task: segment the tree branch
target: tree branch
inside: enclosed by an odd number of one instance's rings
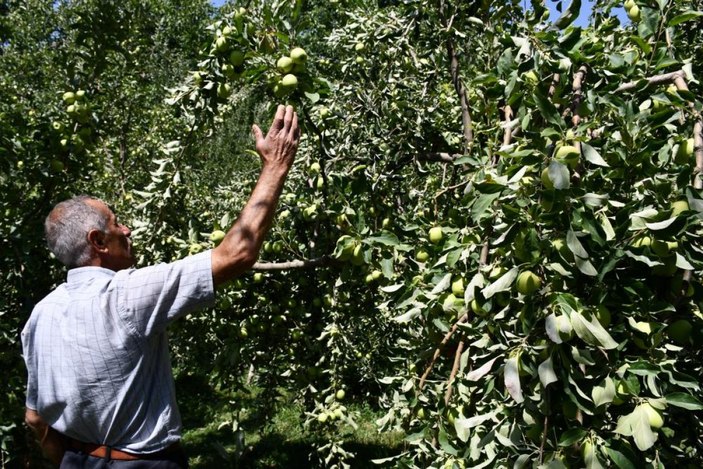
[[[267,271],[274,271],[298,269],[303,269],[334,265],[338,262],[333,257],[327,256],[323,256],[319,258],[306,260],[299,260],[276,263],[258,262],[253,265],[252,270]]]
[[[459,343],[455,354],[453,366],[451,373],[447,382],[447,389],[445,393],[445,404],[449,405],[448,404],[451,398],[452,392],[452,383],[459,369],[461,356],[463,352],[464,346],[464,342],[462,339]]]
[[[687,89],[685,82],[685,73],[681,70],[678,71],[650,77],[643,79],[647,82],[646,86],[657,85],[668,83],[676,83],[677,80],[682,81],[684,86],[678,89]],[[615,93],[636,89],[640,87],[642,83],[642,79],[637,81],[629,82],[622,85],[615,90]]]
[[[420,390],[423,388],[427,378],[430,372],[441,352],[441,351],[457,329],[460,324],[466,322],[468,319],[468,312],[461,316],[447,333],[436,349],[430,362],[426,368],[420,380],[418,387]]]

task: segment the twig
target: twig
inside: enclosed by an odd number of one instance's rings
[[[540,445],[539,456],[539,460],[540,464],[542,463],[543,459],[544,448],[547,436],[548,430],[548,416],[544,417],[543,431]]]
[[[424,372],[420,380],[418,387],[420,390],[423,388],[427,378],[431,370],[440,354],[442,349],[446,344],[457,329],[460,324],[466,322],[468,319],[468,312],[460,317],[447,333],[436,349],[430,362]]]
[[[447,381],[447,389],[445,393],[445,405],[449,405],[448,404],[451,398],[452,392],[452,383],[459,369],[461,356],[463,352],[464,346],[464,342],[465,341],[461,340],[458,345],[457,349],[455,353],[454,361],[452,370],[448,380]]]

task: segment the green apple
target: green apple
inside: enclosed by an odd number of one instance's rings
[[[365,63],[365,58],[362,56],[356,56],[355,61],[356,63],[360,65]]]
[[[434,226],[429,230],[428,237],[431,243],[436,244],[438,244],[443,238],[443,228],[440,226]]]
[[[217,89],[217,96],[222,99],[226,99],[227,98],[232,94],[232,90],[230,85],[227,83],[219,83]]]
[[[64,102],[69,105],[74,103],[76,99],[75,93],[70,91],[64,93],[62,97]]]
[[[606,328],[611,324],[611,314],[609,310],[606,306],[602,305],[597,305],[595,313],[596,318],[603,327]]]
[[[279,72],[283,73],[287,73],[291,71],[294,65],[293,60],[289,57],[285,56],[280,58],[279,58],[276,64],[276,66]]]
[[[215,43],[215,47],[216,51],[221,53],[226,52],[229,48],[229,44],[226,37],[222,36],[221,36],[216,39]]]
[[[524,73],[523,75],[523,79],[528,83],[532,85],[533,85],[537,84],[539,80],[538,76],[534,70],[530,70],[530,71]]]
[[[245,53],[239,50],[233,50],[230,54],[229,59],[230,65],[231,63],[234,67],[238,67],[242,65],[245,59]]]
[[[83,90],[77,90],[75,93],[75,98],[80,101],[84,100],[86,96],[86,92]]]
[[[253,283],[262,283],[264,279],[264,274],[261,272],[255,272],[253,276]]]
[[[319,115],[321,119],[325,119],[329,117],[330,115],[329,107],[328,109],[326,106],[322,106],[319,110]]]
[[[676,217],[680,215],[684,212],[689,210],[689,205],[687,201],[685,200],[680,200],[673,202],[671,205],[672,213],[672,217]]]
[[[626,0],[623,5],[626,10],[630,10],[633,6],[636,6],[636,2],[633,0]]]
[[[216,244],[214,245],[219,245],[220,243],[224,238],[226,234],[224,231],[220,230],[214,230],[209,236],[210,241],[211,241]]]
[[[676,343],[683,346],[690,345],[690,341],[692,329],[692,325],[688,320],[684,319],[679,319],[668,326],[666,330],[669,337]]]
[[[463,297],[465,292],[464,280],[462,277],[458,277],[452,282],[451,286],[451,290],[454,295],[458,297]]]
[[[428,251],[423,249],[417,251],[415,257],[416,261],[424,263],[429,259],[430,255]]]
[[[668,256],[670,252],[669,243],[664,241],[654,239],[650,246],[651,251],[656,255],[660,257],[664,257]]]
[[[679,144],[674,160],[678,164],[686,164],[690,162],[694,154],[695,147],[693,138],[689,138]]]
[[[340,401],[344,399],[346,394],[345,395],[345,391],[343,389],[339,389],[336,393],[335,395],[335,399]]]
[[[652,243],[652,239],[651,237],[646,235],[642,235],[635,238],[630,244],[632,247],[637,248],[642,248],[650,246]]]
[[[302,64],[306,62],[308,57],[306,51],[299,47],[295,47],[297,48],[292,49],[289,55],[293,62],[293,63],[298,64]]]
[[[321,166],[319,162],[314,162],[309,166],[308,170],[309,174],[313,174],[314,175],[319,174],[321,170]]]
[[[50,168],[51,172],[56,173],[62,172],[64,170],[65,166],[63,162],[57,159],[54,159],[50,161]]]
[[[538,290],[541,286],[541,279],[537,275],[532,272],[528,270],[520,273],[516,279],[516,283],[517,291],[525,295],[529,295],[533,293]]]
[[[641,19],[641,13],[639,8],[637,5],[633,5],[630,9],[626,11],[627,15],[633,23],[638,23]]]
[[[548,167],[547,167],[542,170],[541,175],[541,179],[542,183],[546,189],[552,189],[555,187],[554,186],[553,182],[549,176],[549,172]]]
[[[580,151],[576,146],[572,145],[564,145],[558,147],[556,151],[555,156],[556,160],[561,162],[573,169],[577,166],[579,161],[580,155]]]
[[[672,255],[663,259],[663,265],[657,265],[653,267],[652,271],[655,275],[665,277],[670,277],[675,274],[677,270],[676,261],[676,256]]]
[[[662,427],[664,423],[663,417],[659,411],[653,407],[649,403],[645,403],[641,405],[644,409],[647,415],[650,427],[654,429],[658,429]]]
[[[328,413],[324,412],[317,416],[317,421],[320,423],[325,423],[328,419]]]
[[[470,303],[470,309],[478,316],[482,317],[486,315],[487,311],[484,309],[476,298],[474,298]]]
[[[203,250],[203,246],[201,244],[197,243],[192,243],[189,247],[189,254],[194,255],[192,254],[196,254],[202,251]]]
[[[295,90],[298,85],[298,81],[297,77],[293,74],[286,74],[280,79],[279,85],[283,91],[289,93]]]
[[[361,42],[359,42],[355,44],[354,50],[358,53],[359,53],[363,52],[366,48],[365,43]]]

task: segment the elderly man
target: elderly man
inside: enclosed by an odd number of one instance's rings
[[[24,357],[28,371],[26,421],[40,440],[45,454],[62,468],[100,468],[104,467],[147,468],[180,468],[188,466],[187,459],[179,445],[181,427],[169,357],[166,329],[172,321],[190,312],[213,304],[215,287],[247,271],[254,263],[274,215],[276,205],[299,143],[299,129],[296,114],[291,107],[279,106],[271,127],[265,137],[257,125],[252,126],[257,149],[262,161],[261,176],[239,217],[217,248],[171,263],[135,269],[129,230],[102,201],[83,195],[58,204],[47,217],[45,225],[48,245],[57,258],[69,268],[67,281],[37,304],[22,333]]]

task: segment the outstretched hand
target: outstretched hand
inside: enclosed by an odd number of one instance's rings
[[[270,165],[275,168],[279,168],[288,171],[292,165],[296,153],[300,138],[300,132],[297,115],[292,106],[287,106],[279,105],[272,124],[265,138],[259,126],[254,124],[252,129],[256,142],[256,149],[262,160],[264,166]]]

